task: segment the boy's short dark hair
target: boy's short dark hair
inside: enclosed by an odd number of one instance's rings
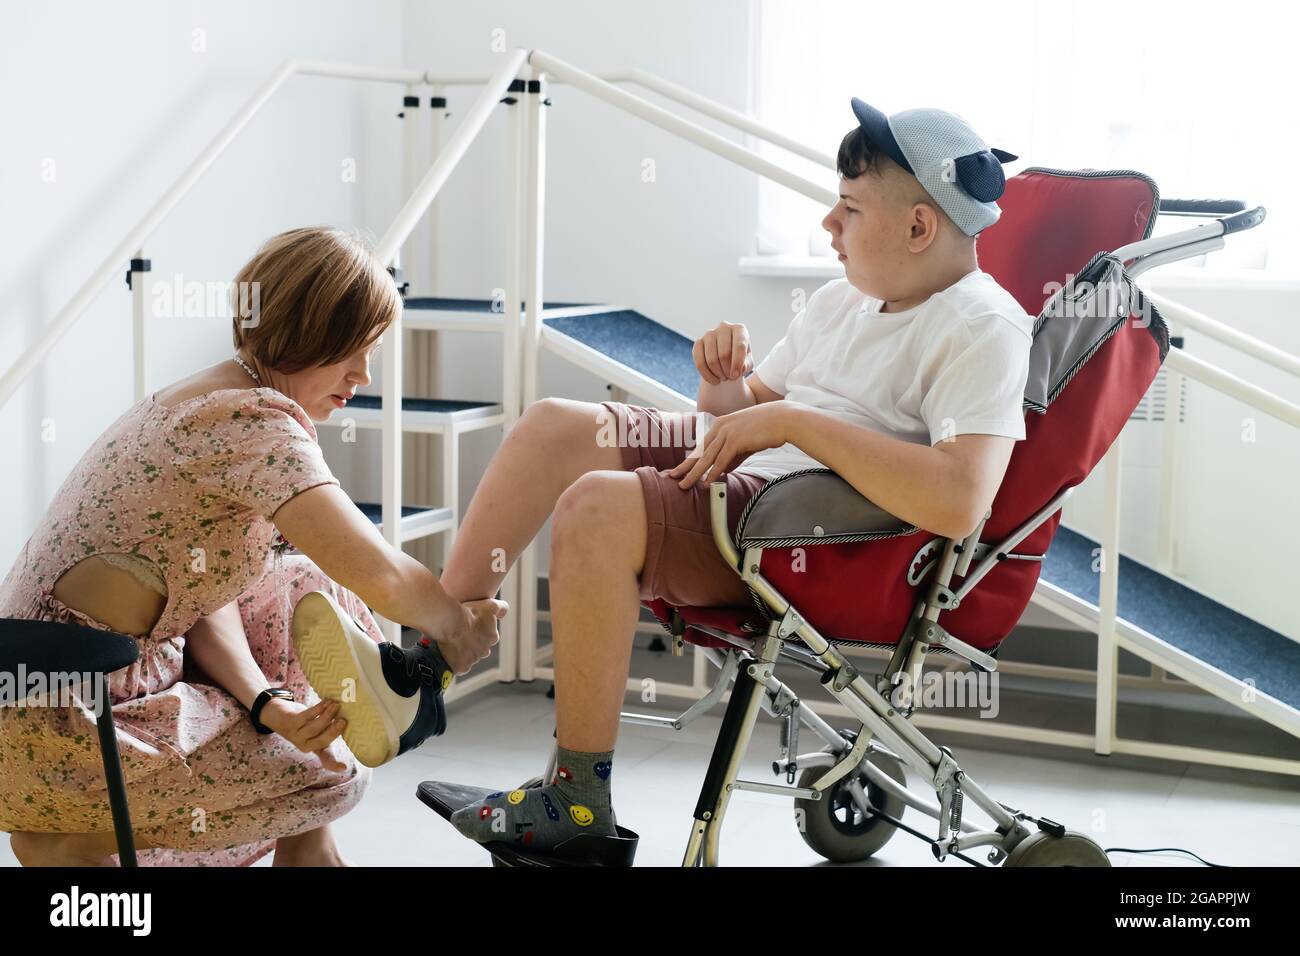
[[[867,171],[878,174],[880,170],[880,160],[887,157],[873,145],[859,125],[844,136],[838,150],[836,164],[838,174],[845,179],[855,179]]]

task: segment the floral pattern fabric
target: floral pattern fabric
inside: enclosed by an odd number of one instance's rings
[[[337,482],[320,453],[314,425],[300,406],[273,388],[220,389],[168,407],[148,397],[129,409],[101,435],[67,477],[0,588],[0,617],[106,626],[57,600],[51,590],[61,574],[82,559],[104,552],[133,553],[153,561],[168,583],[167,604],[150,634],[137,636],[140,658],[107,678],[134,829],[164,848],[140,851],[142,865],[248,865],[273,850],[275,838],[312,830],[348,812],[362,797],[371,775],[337,739],[329,750],[346,768],[334,773],[278,735],[258,735],[241,704],[184,659],[185,633],[201,618],[236,600],[254,659],[272,686],[289,686],[306,705],[317,701],[293,654],[289,631],[293,607],[304,593],[325,589],[380,642],[382,635],[363,601],[330,579],[303,554],[284,553],[271,517],[280,505],[313,486]],[[0,706],[0,831],[91,832],[112,830],[93,711],[78,697],[67,706]]]

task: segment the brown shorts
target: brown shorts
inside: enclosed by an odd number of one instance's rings
[[[701,482],[684,491],[667,472],[682,462],[694,447],[693,415],[609,401],[601,403],[616,417],[623,470],[634,471],[641,482],[647,515],[646,549],[640,583],[640,597],[644,601],[660,598],[675,606],[750,606],[749,590],[721,556],[712,538],[708,484]],[[766,482],[761,476],[731,472],[723,477],[727,485],[729,526],[733,534],[743,508]]]

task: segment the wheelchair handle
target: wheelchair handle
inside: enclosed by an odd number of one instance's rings
[[[1209,200],[1179,199],[1161,199],[1159,205],[1159,213],[1164,214],[1203,215],[1221,216],[1241,212],[1247,208],[1245,202],[1238,200],[1213,199]]]
[[[1223,235],[1253,228],[1263,222],[1266,216],[1265,207],[1259,206],[1252,209],[1243,211],[1219,220],[1223,227]]]

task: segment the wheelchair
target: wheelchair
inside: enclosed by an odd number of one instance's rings
[[[1171,346],[1167,325],[1133,280],[1144,269],[1199,254],[1227,234],[1258,225],[1265,211],[1238,203],[1161,200],[1155,181],[1136,171],[1029,169],[1008,180],[1000,221],[980,235],[979,263],[1037,319],[1024,401],[1026,439],[1017,442],[999,491],[979,526],[964,540],[938,538],[880,509],[828,469],[811,469],[774,478],[747,504],[735,528],[729,527],[725,483],[711,485],[712,534],[719,552],[750,589],[754,607],[672,607],[659,600],[646,605],[667,630],[677,652],[694,644],[718,670],[712,689],[670,724],[680,728],[729,697],[695,810],[682,865],[717,865],[720,833],[731,795],[739,789],[791,799],[805,843],[829,861],[850,862],[872,858],[900,829],[927,841],[937,861],[956,856],[982,866],[1110,866],[1099,844],[1064,824],[999,802],[963,769],[952,749],[934,744],[911,721],[927,654],[951,655],[978,674],[996,671],[998,650],[1028,605],[1066,500],[1104,456],[1152,384]],[[617,837],[584,839],[557,856],[531,854],[503,843],[486,845],[499,865],[630,865],[636,835],[622,829]],[[780,725],[775,783],[739,779],[739,769],[761,711]],[[856,727],[837,730],[777,676],[785,666],[811,670],[824,691],[852,714]],[[418,788],[419,798],[445,816],[488,792],[429,781]],[[1159,213],[1210,216],[1214,221],[1155,239],[1151,235]],[[886,648],[890,655],[881,674],[867,674],[844,653],[850,647]],[[933,838],[902,822],[908,808],[936,821]],[[818,737],[820,749],[799,753],[800,734]],[[993,823],[982,827],[965,813],[969,802]],[[986,864],[967,855],[983,847]]]

